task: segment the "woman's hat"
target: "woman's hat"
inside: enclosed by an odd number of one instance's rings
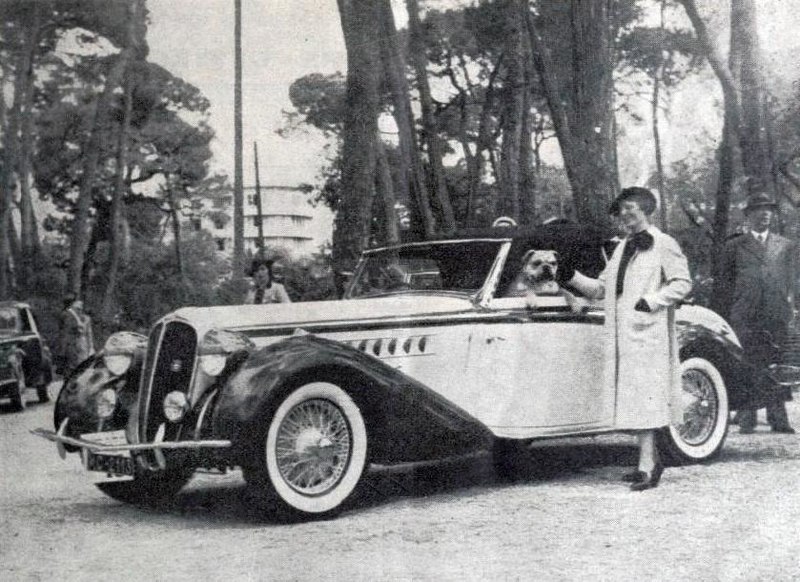
[[[757,208],[768,207],[774,210],[776,209],[778,205],[771,198],[767,193],[759,192],[750,196],[748,199],[744,211],[748,212]]]
[[[621,203],[629,200],[633,200],[637,201],[643,212],[647,215],[651,215],[656,209],[658,204],[658,200],[653,192],[646,188],[640,187],[629,187],[622,190],[615,200],[611,204],[609,210],[610,215],[615,216],[619,214]]]

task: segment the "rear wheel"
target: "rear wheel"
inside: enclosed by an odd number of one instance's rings
[[[265,498],[276,503],[278,509],[295,515],[320,518],[337,513],[352,496],[360,482],[367,464],[367,433],[363,415],[355,401],[339,386],[326,382],[314,382],[300,386],[292,392],[278,405],[258,443],[258,457],[243,471],[248,483],[256,487]]]
[[[20,373],[17,380],[16,385],[11,394],[11,402],[12,406],[15,411],[21,411],[25,409],[27,404],[25,398],[26,385],[24,375]]]
[[[38,382],[36,386],[37,397],[40,403],[47,403],[50,399],[48,392],[48,386],[52,379],[52,373],[48,373],[47,371],[42,371]]]
[[[659,432],[659,444],[668,461],[678,464],[685,464],[710,460],[719,454],[727,435],[729,419],[728,395],[722,375],[713,363],[703,357],[691,357],[681,363],[682,388],[681,394],[682,424],[673,425]]]

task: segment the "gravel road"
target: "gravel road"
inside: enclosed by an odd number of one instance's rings
[[[0,457],[3,469],[0,491],[0,579],[5,580],[450,580],[800,580],[800,436],[772,435],[763,423],[755,435],[740,436],[733,426],[721,458],[710,465],[667,469],[659,489],[631,494],[618,479],[636,456],[629,438],[618,436],[548,442],[537,467],[522,483],[504,484],[495,479],[488,454],[426,467],[373,468],[362,503],[330,521],[281,525],[253,511],[247,489],[238,471],[224,476],[197,475],[167,508],[143,509],[114,502],[94,487],[74,454],[61,462],[52,444],[29,434],[31,428],[51,425],[52,405],[31,403],[24,413],[12,413],[7,405],[0,405]],[[800,404],[790,402],[789,411],[795,426],[800,427]]]

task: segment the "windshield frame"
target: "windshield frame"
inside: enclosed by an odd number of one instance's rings
[[[363,252],[345,292],[343,299],[365,299],[407,294],[437,296],[450,296],[467,298],[477,304],[484,304],[489,300],[493,292],[492,287],[496,285],[506,257],[511,245],[511,238],[472,238],[466,239],[424,241],[392,245],[370,249]],[[497,243],[497,251],[493,262],[480,288],[473,292],[465,292],[453,290],[417,290],[387,291],[369,295],[354,296],[355,283],[360,280],[370,256],[390,251],[424,246],[428,247],[446,245],[462,245],[470,243]]]

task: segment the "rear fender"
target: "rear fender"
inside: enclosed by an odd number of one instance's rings
[[[677,328],[677,336],[682,360],[692,357],[702,357],[712,362],[718,369],[723,376],[728,394],[730,408],[735,410],[748,405],[755,400],[758,396],[752,387],[758,370],[746,361],[742,348],[727,335],[719,333],[700,324],[691,324],[684,322],[679,322]]]
[[[337,384],[352,397],[364,414],[370,441],[371,462],[394,462],[424,460],[471,452],[488,446],[492,437],[489,429],[470,415],[429,388],[380,361],[346,345],[309,335],[290,338],[262,349],[252,354],[222,387],[213,417],[214,438],[230,439],[234,444],[234,454],[244,455],[240,462],[251,455],[254,447],[262,446],[259,439],[275,410],[285,396],[298,386],[314,381],[327,381]]]

